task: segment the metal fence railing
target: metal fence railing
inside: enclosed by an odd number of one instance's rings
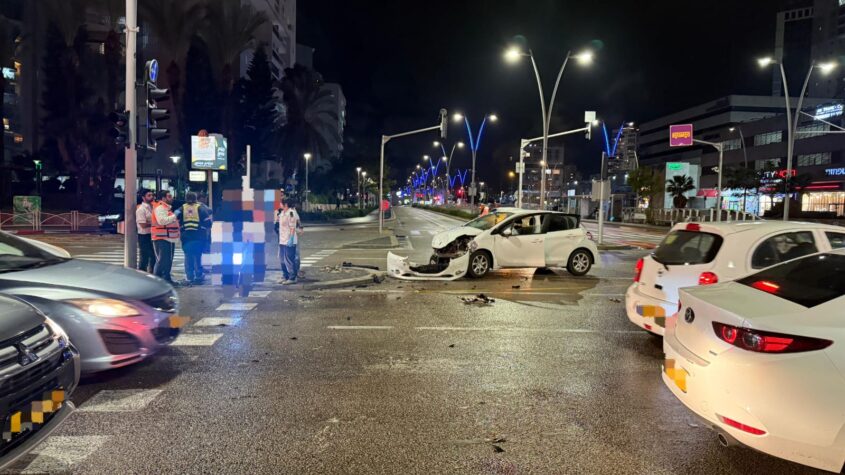
[[[0,229],[7,230],[40,232],[41,231],[90,231],[99,229],[99,218],[97,214],[85,213],[74,211],[63,213],[47,213],[39,211],[35,211],[27,213],[6,213],[0,212]]]
[[[661,208],[654,209],[632,208],[623,208],[622,213],[622,221],[635,223],[637,222],[664,225],[673,225],[679,222],[712,222],[717,220],[719,211],[715,209]],[[734,210],[721,210],[721,219],[723,222],[746,221],[756,221],[762,219],[755,214]]]

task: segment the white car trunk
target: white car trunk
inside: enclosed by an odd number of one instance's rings
[[[676,338],[685,347],[697,356],[707,361],[721,353],[734,347],[719,338],[714,330],[713,321],[738,327],[755,327],[751,323],[755,319],[777,314],[792,314],[806,309],[800,305],[793,303],[739,283],[730,283],[725,285],[711,286],[701,286],[680,291],[680,300],[682,307],[677,315],[678,320],[675,331]]]
[[[648,256],[643,259],[643,268],[640,277],[638,290],[644,295],[670,302],[677,302],[679,288],[699,286],[699,277],[702,272],[708,271],[712,268],[712,264],[687,265],[664,265],[655,261],[652,256]]]

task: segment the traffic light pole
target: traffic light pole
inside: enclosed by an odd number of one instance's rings
[[[124,257],[125,268],[137,268],[137,248],[138,244],[135,212],[137,189],[137,153],[136,149],[137,131],[137,108],[135,84],[136,80],[137,20],[137,0],[126,0],[126,48],[125,109],[129,112],[128,117],[129,138],[125,152],[124,195],[124,230],[125,234]]]

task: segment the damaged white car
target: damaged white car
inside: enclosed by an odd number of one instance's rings
[[[580,216],[548,211],[526,210],[515,208],[500,208],[489,214],[475,219],[459,227],[436,235],[432,240],[433,254],[427,264],[411,263],[408,258],[388,253],[388,274],[396,278],[410,280],[453,280],[467,275],[476,278],[482,277],[492,270],[507,268],[565,268],[574,276],[584,276],[595,265],[599,263],[598,249],[588,232],[580,225]]]

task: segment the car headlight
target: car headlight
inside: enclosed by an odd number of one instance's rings
[[[77,299],[67,301],[68,303],[92,315],[104,318],[137,316],[141,314],[141,310],[130,304],[119,300],[111,299]]]
[[[45,318],[45,324],[51,331],[55,340],[57,341],[62,348],[67,348],[69,345],[69,338],[63,328],[54,321],[49,318]]]
[[[469,247],[469,248],[471,252],[475,252],[478,248],[478,245],[476,241],[474,240],[470,242]]]

